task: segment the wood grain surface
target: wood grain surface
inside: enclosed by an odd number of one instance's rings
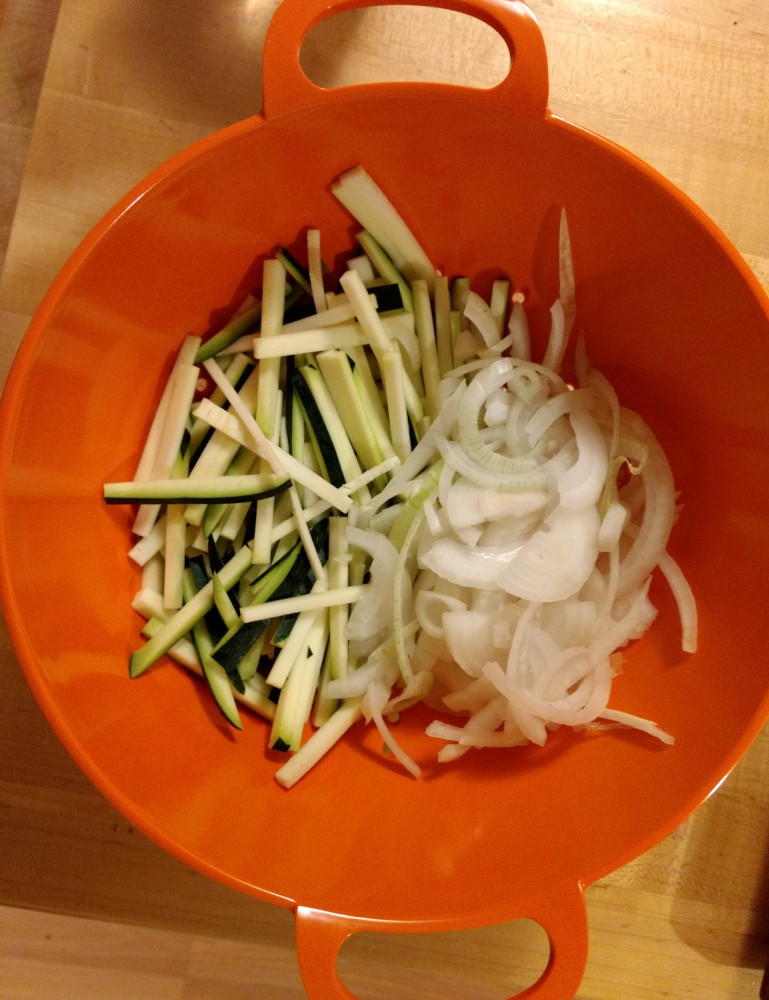
[[[92,787],[54,737],[28,689],[4,628],[0,634],[0,997],[46,996],[303,997],[294,956],[292,914],[231,891],[183,867],[135,831]],[[178,149],[260,109],[260,50],[276,0],[62,0],[35,115],[26,124],[0,123],[28,152],[13,201],[0,294],[0,385],[32,314],[54,276],[78,241],[127,189]],[[715,220],[769,289],[769,3],[755,0],[530,0],[549,49],[552,111],[633,150],[679,186]],[[587,890],[591,950],[580,1000],[649,1000],[667,996],[695,1000],[756,999],[769,947],[769,732],[764,731],[729,777],[677,834]],[[347,14],[309,36],[304,55],[307,73],[324,85],[379,79],[450,80],[487,86],[505,74],[507,51],[485,26],[445,11],[376,8]],[[343,948],[340,971],[361,999],[504,998],[535,979],[547,955],[541,929],[523,922],[454,936],[363,936]],[[53,983],[50,993],[24,992],[24,969],[42,960],[32,947],[46,936],[69,975],[67,990]],[[30,23],[50,17],[56,4],[20,3]],[[2,87],[18,87],[20,70],[4,66]],[[89,944],[84,955],[71,945],[77,935]]]

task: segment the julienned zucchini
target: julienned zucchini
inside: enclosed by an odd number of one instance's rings
[[[243,729],[231,680],[227,673],[210,655],[213,647],[213,641],[203,618],[192,626],[192,637],[201,663],[202,669],[216,703],[229,723],[238,729]],[[184,580],[184,590],[185,600],[191,600],[197,592],[197,588],[194,575],[191,570],[186,570]],[[213,583],[214,594],[216,594],[216,581],[219,577],[215,577]]]
[[[185,645],[184,654],[205,677],[223,716],[235,727],[242,728],[237,703],[250,704],[275,722],[269,745],[278,750],[297,751],[325,667],[329,627],[327,614],[288,614],[279,606],[268,620],[243,622],[240,605],[262,603],[266,614],[271,602],[307,594],[318,585],[319,566],[329,563],[328,507],[346,513],[354,503],[363,503],[386,483],[386,471],[377,468],[395,455],[375,363],[354,301],[340,294],[361,331],[361,340],[342,350],[307,346],[300,355],[276,358],[274,406],[268,393],[262,393],[263,374],[272,367],[261,358],[254,368],[249,337],[257,334],[261,322],[269,328],[292,321],[294,310],[303,317],[335,302],[316,281],[318,260],[311,255],[307,269],[284,247],[276,255],[282,269],[276,296],[250,300],[246,308],[197,349],[194,364],[203,364],[216,385],[204,401],[216,405],[217,415],[191,407],[187,419],[186,469],[175,469],[167,478],[106,484],[103,498],[111,504],[167,505],[167,511],[183,511],[186,544],[179,566],[184,602],[179,611],[167,611],[162,602],[168,593],[155,593],[162,604],[143,633],[148,641],[130,657],[130,676],[137,677],[164,655]],[[360,245],[370,258],[365,299],[368,308],[394,319],[413,310],[411,289],[384,249],[368,232],[361,234]],[[253,452],[254,433],[242,435],[221,424],[218,410],[227,415],[230,402],[249,431],[249,415],[266,434],[265,422],[276,425],[270,437],[288,474],[274,476]],[[294,527],[281,534],[259,519],[260,501],[287,490],[280,504],[280,526],[293,518]],[[389,326],[378,323],[380,351],[386,353],[399,339]],[[253,520],[266,532],[268,546],[256,545]],[[265,672],[266,659],[286,665],[285,674]],[[409,408],[417,432],[422,430],[418,416]],[[273,316],[271,303],[278,303],[283,317]],[[330,354],[327,365],[320,365],[322,349]],[[273,560],[265,570],[259,563]]]
[[[187,635],[196,623],[201,620],[214,605],[213,582],[209,580],[203,588],[198,590],[190,600],[168,619],[153,637],[131,655],[129,663],[129,674],[133,679],[143,673],[172,647],[178,640]],[[234,586],[252,565],[252,552],[250,546],[242,546],[225,565],[220,572],[221,581],[226,588]]]
[[[309,560],[301,543],[297,541],[287,553],[257,578],[243,597],[243,603],[259,604],[307,593],[312,589],[315,579]],[[271,624],[273,619],[245,623],[241,619],[234,624],[212,650],[212,655],[231,676],[239,669],[240,662]],[[310,533],[322,563],[328,559],[328,519],[323,519],[311,527]],[[290,630],[290,624],[286,621],[286,630]]]
[[[211,654],[230,674],[239,669],[240,664],[263,634],[270,621],[245,623],[241,620],[232,625],[219,640]],[[251,604],[269,600],[290,574],[301,553],[301,544],[298,540],[293,547],[264,572],[250,588],[248,600]]]
[[[328,426],[322,415],[308,378],[308,373],[303,366],[294,370],[292,376],[291,389],[294,396],[300,403],[306,418],[306,423],[324,467],[327,479],[333,485],[340,488],[346,481],[335,443]]]
[[[272,473],[265,474],[227,475],[209,477],[168,479],[108,483],[104,487],[104,498],[108,504],[143,503],[185,503],[192,502],[213,503],[225,500],[233,502],[259,499],[276,495],[289,487],[290,483],[289,477]]]

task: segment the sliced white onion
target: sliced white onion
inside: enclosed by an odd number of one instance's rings
[[[551,327],[543,363],[547,367],[555,371],[559,371],[564,357],[568,334],[563,303],[558,298],[551,307]]]
[[[468,611],[467,606],[459,599],[450,595],[432,590],[421,589],[415,594],[414,607],[417,620],[423,631],[435,638],[444,638],[444,617],[448,612],[460,613]]]
[[[577,691],[558,701],[551,702],[536,696],[530,691],[518,685],[495,663],[485,664],[484,673],[501,693],[507,697],[516,719],[520,716],[530,726],[532,718],[540,721],[573,726],[585,724],[594,720],[606,707],[610,691],[612,674],[608,661],[601,663],[581,682]]]
[[[673,736],[663,730],[654,722],[626,712],[610,709],[605,709],[600,713],[600,717],[609,721],[644,732],[657,738],[662,742],[668,745],[673,745],[675,741]]]
[[[456,584],[479,589],[494,589],[506,563],[514,559],[521,546],[516,546],[506,549],[487,549],[473,548],[450,536],[444,536],[435,540],[419,557],[419,564],[421,568],[432,570],[437,575]]]
[[[602,519],[599,531],[598,544],[599,552],[613,552],[618,546],[628,520],[629,513],[625,505],[619,501],[613,501],[609,505]]]
[[[542,527],[504,564],[502,572],[495,579],[504,591],[522,599],[543,602],[565,600],[577,593],[590,576],[598,553],[598,534],[600,519],[594,506],[577,511],[558,506],[546,519]]]
[[[495,471],[475,460],[459,443],[448,440],[445,436],[438,434],[435,439],[439,452],[449,466],[469,480],[480,486],[494,488],[503,492],[517,490],[541,490],[547,487],[548,481],[542,466],[521,472],[503,473]]]
[[[348,546],[361,549],[370,556],[371,562],[369,571],[371,584],[362,599],[354,605],[349,615],[347,633],[349,640],[353,642],[369,639],[388,627],[392,627],[396,571],[398,551],[385,535],[348,525],[347,530]]]
[[[482,487],[463,479],[458,479],[446,492],[443,503],[449,522],[454,529],[509,517],[524,517],[543,509],[549,498],[545,490],[512,492],[503,493],[491,487]]]
[[[508,418],[512,403],[512,395],[501,388],[491,392],[487,398],[484,413],[484,423],[489,427],[504,425]]]
[[[481,412],[489,396],[503,386],[512,378],[515,368],[511,359],[505,358],[494,362],[485,370],[475,376],[460,402],[457,414],[457,430],[459,440],[475,461],[497,472],[507,475],[535,469],[541,457],[535,453],[523,455],[503,455],[498,453],[485,441],[481,428]]]
[[[618,586],[619,597],[633,591],[640,586],[658,564],[667,547],[669,538],[676,516],[676,497],[672,472],[666,456],[653,433],[636,413],[622,409],[622,422],[631,431],[635,439],[641,441],[647,450],[647,458],[641,474],[644,486],[644,506],[643,517],[632,545],[622,561]]]
[[[525,427],[530,447],[534,447],[546,432],[560,417],[568,415],[578,409],[590,408],[595,401],[595,394],[589,389],[581,388],[552,395],[535,408]]]
[[[625,645],[630,641],[643,635],[656,616],[656,610],[649,600],[648,593],[651,577],[649,577],[635,595],[621,618],[608,624],[594,639],[590,647],[590,655],[596,661],[606,659],[615,650]]]
[[[383,711],[390,699],[390,687],[379,681],[374,681],[368,688],[361,705],[364,714],[369,720],[373,720],[386,746],[399,762],[411,775],[418,778],[421,773],[421,767],[401,748],[384,719]]]
[[[558,490],[561,504],[565,507],[573,509],[582,509],[594,506],[598,501],[604,489],[608,467],[608,454],[605,440],[592,415],[585,408],[576,408],[571,413],[569,418],[573,429],[578,451],[578,457],[575,464],[558,477]]]
[[[698,618],[696,601],[690,584],[677,562],[666,551],[660,558],[659,567],[670,587],[675,598],[679,613],[682,634],[681,647],[684,652],[693,653],[697,651],[698,637]]]
[[[467,294],[463,312],[465,316],[480,335],[487,348],[492,346],[500,339],[497,323],[488,304],[477,292],[470,290]],[[478,353],[474,350],[473,354]]]
[[[500,649],[494,646],[493,620],[489,614],[477,610],[466,609],[450,611],[443,614],[442,622],[447,649],[454,660],[471,677],[480,677],[485,661],[499,659]]]

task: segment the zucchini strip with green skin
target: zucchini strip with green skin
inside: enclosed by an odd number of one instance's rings
[[[275,774],[275,778],[280,785],[287,789],[294,785],[320,761],[323,756],[333,747],[362,716],[362,698],[358,697],[345,701],[324,724],[313,733],[300,749],[287,760]]]
[[[292,388],[295,398],[299,400],[306,419],[306,423],[329,482],[336,487],[342,487],[346,478],[332,436],[321,413],[308,381],[308,375],[303,366],[292,373]]]
[[[300,747],[304,728],[310,717],[313,698],[316,691],[328,639],[328,619],[326,614],[321,614],[313,622],[305,646],[292,666],[278,702],[270,738],[270,748],[283,751],[296,751]]]
[[[228,515],[234,502],[225,500],[203,505],[203,513],[201,525],[204,537],[209,538]],[[258,459],[254,454],[241,446],[233,461],[225,474],[229,476],[251,474],[255,471]],[[188,512],[198,505],[187,505],[185,519],[188,519]]]
[[[214,605],[213,584],[211,580],[201,589],[196,594],[163,624],[162,628],[145,644],[131,655],[129,663],[129,676],[133,678],[140,676],[172,647],[176,642],[190,631],[196,622],[200,621]],[[222,583],[228,589],[235,585],[252,564],[252,553],[250,547],[244,546],[225,564],[220,573]]]
[[[235,700],[270,721],[274,718],[276,705],[261,689],[261,686],[248,681],[245,686],[245,691],[241,693],[237,691],[232,692]],[[168,656],[200,678],[204,678],[203,669],[194,642],[186,637],[181,639],[166,652]],[[142,635],[149,640],[162,628],[163,621],[157,618],[147,620],[142,629]]]
[[[215,334],[204,342],[200,347],[195,358],[195,362],[199,363],[213,356],[218,354],[250,330],[254,329],[258,326],[261,316],[261,303],[255,300],[254,304],[239,313]]]
[[[189,478],[204,478],[228,474],[241,446],[222,431],[211,429],[211,433],[190,471]],[[238,390],[238,394],[245,405],[252,409],[255,407],[258,382],[257,378],[258,370],[254,369]],[[185,521],[199,527],[204,519],[206,504],[194,504],[188,506],[185,512]],[[252,470],[241,467],[238,471],[241,473]]]
[[[217,705],[228,722],[239,730],[243,728],[234,695],[234,691],[226,671],[210,657],[213,642],[204,619],[200,619],[191,627],[192,636],[201,664],[202,670]],[[187,571],[184,577],[184,598],[190,600],[197,592],[191,572]]]
[[[297,541],[278,561],[264,571],[254,582],[243,599],[244,603],[264,604],[309,592],[315,583],[315,575],[312,570],[309,559],[301,541]],[[233,625],[218,643],[213,652],[213,657],[229,672],[236,670],[241,660],[277,616],[273,612],[268,618],[248,623],[241,620]],[[320,559],[327,559],[327,520],[319,522],[310,529],[314,543],[320,551]]]
[[[429,290],[427,284],[422,278],[413,283],[415,326],[420,349],[421,369],[425,392],[425,408],[431,421],[437,417],[441,407],[440,389],[441,367],[439,360],[436,342],[436,333]]]
[[[203,364],[218,384],[222,385],[237,417],[206,400],[202,400],[195,412],[238,440],[267,459],[275,471],[284,473],[292,478],[296,483],[306,487],[317,496],[326,499],[337,509],[346,514],[353,504],[350,497],[318,475],[305,467],[301,462],[288,452],[267,440],[252,415],[242,405],[236,394],[222,382],[223,374],[214,360],[210,359]]]
[[[435,269],[429,257],[404,219],[385,193],[361,165],[357,165],[340,174],[331,186],[332,192],[362,227],[372,235],[390,258],[400,273],[409,281],[420,277],[432,282],[435,275]]]
[[[403,307],[409,311],[413,309],[412,289],[379,244],[369,232],[363,230],[357,236],[358,242],[374,269],[386,280],[397,285],[400,291]]]
[[[351,348],[347,353],[352,363],[352,373],[353,383],[363,405],[369,417],[372,431],[378,443],[384,457],[389,457],[395,454],[395,449],[389,435],[389,419],[383,403],[379,395],[379,391],[367,357],[365,351],[359,348]]]
[[[320,353],[316,359],[326,384],[336,403],[340,418],[343,422],[349,438],[363,465],[368,469],[378,465],[387,457],[394,455],[393,449],[386,453],[372,427],[370,416],[356,388],[351,361],[347,353],[339,350]]]
[[[206,503],[214,503],[223,500],[235,501],[255,499],[274,496],[288,488],[290,481],[286,475],[268,474],[228,475],[200,478],[163,479],[140,482],[133,481],[109,483],[104,486],[104,499],[109,504],[142,503],[160,504],[165,502],[180,503],[199,501]]]
[[[342,604],[329,609],[329,643],[327,656],[329,661],[328,672],[331,679],[347,676],[350,659],[347,638],[347,628],[349,613],[347,605]],[[329,540],[328,583],[330,588],[341,589],[350,585],[349,576],[349,564],[350,552],[348,547],[346,530],[347,520],[338,516],[334,516],[329,519]]]

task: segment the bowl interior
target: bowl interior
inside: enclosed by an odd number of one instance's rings
[[[285,905],[297,903],[350,915],[417,922],[437,917],[472,921],[565,880],[592,881],[635,856],[674,829],[718,783],[747,747],[766,717],[768,683],[760,666],[765,641],[757,601],[768,591],[769,541],[764,525],[769,425],[762,389],[769,376],[767,308],[730,250],[705,219],[656,176],[619,151],[560,120],[531,121],[484,106],[482,101],[433,94],[423,98],[351,97],[305,112],[243,122],[175,159],[101,224],[63,272],[34,321],[14,368],[3,403],[2,575],[6,615],[28,679],[60,738],[94,782],[138,827],[182,860],[232,886]],[[340,170],[361,162],[392,196],[441,270],[470,275],[480,287],[502,271],[528,293],[537,343],[543,345],[547,311],[556,294],[556,232],[560,206],[568,211],[577,278],[579,318],[593,363],[615,383],[622,401],[645,416],[669,454],[684,508],[670,547],[694,585],[701,616],[700,651],[682,656],[674,604],[661,580],[651,591],[661,613],[649,634],[630,651],[610,704],[651,717],[677,737],[672,749],[641,735],[556,733],[545,749],[473,753],[452,766],[431,765],[437,746],[421,734],[427,717],[418,710],[403,717],[399,737],[428,771],[416,782],[382,756],[375,733],[359,727],[308,778],[286,793],[272,779],[280,758],[267,750],[268,725],[255,717],[236,735],[220,720],[200,682],[167,661],[133,682],[127,676],[127,657],[138,641],[139,621],[128,607],[139,577],[127,560],[129,513],[101,503],[102,482],[131,476],[169,359],[186,332],[205,333],[260,277],[262,255],[298,239],[309,224],[321,228],[324,257],[332,266],[350,250],[354,227],[327,189]]]

